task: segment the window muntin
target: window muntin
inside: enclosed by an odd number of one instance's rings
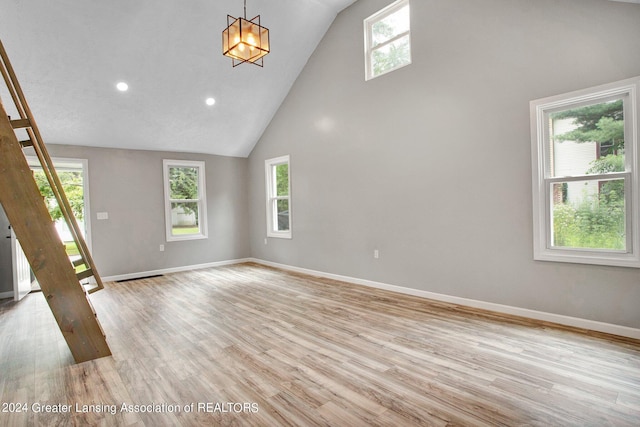
[[[410,26],[410,9],[409,0],[399,0],[364,20],[365,38],[365,78],[368,80],[407,65],[411,63]]]
[[[534,176],[534,259],[545,260],[640,267],[638,228],[638,168],[637,131],[638,113],[636,105],[638,78],[626,81],[531,102],[532,124],[532,145]]]
[[[276,158],[265,161],[266,187],[267,211],[267,236],[272,237],[291,238],[291,221],[290,198],[290,173],[289,166],[290,160],[288,155]]]
[[[207,237],[206,214],[205,163],[200,161],[170,160],[163,160],[164,172],[165,207],[166,235],[167,241],[201,239]]]

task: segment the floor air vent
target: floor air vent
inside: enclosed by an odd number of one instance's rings
[[[161,274],[157,274],[159,275],[154,275],[139,277],[127,279],[117,280],[114,282],[119,283],[131,281],[146,279],[160,277],[164,276]]]

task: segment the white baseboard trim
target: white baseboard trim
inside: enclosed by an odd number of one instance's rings
[[[259,259],[251,258],[249,261],[268,266],[300,273],[381,289],[424,298],[506,314],[538,320],[589,330],[631,338],[640,339],[640,329],[585,319],[505,305],[436,293],[367,280],[334,274],[267,261]]]
[[[14,292],[12,291],[8,291],[10,292],[4,292],[0,293],[0,299],[14,298]]]
[[[117,275],[102,277],[103,282],[109,281],[128,280],[145,277],[193,270],[230,265],[253,261],[253,259],[247,258],[242,259],[228,260],[194,265],[190,265],[170,268],[162,269],[140,272]]]

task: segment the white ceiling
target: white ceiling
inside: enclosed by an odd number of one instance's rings
[[[247,0],[247,19],[260,14],[262,23],[270,30],[271,53],[264,58],[264,69],[248,63],[232,68],[231,60],[221,55],[221,34],[226,25],[226,15],[243,16],[243,0],[104,0],[3,0],[0,15],[0,37],[13,65],[46,143],[204,153],[244,157],[249,155],[310,56],[339,11],[356,0]],[[120,92],[114,87],[119,80],[129,83],[129,92]],[[8,110],[10,102],[2,85],[0,96]],[[214,97],[217,103],[211,107],[204,104],[207,97]]]

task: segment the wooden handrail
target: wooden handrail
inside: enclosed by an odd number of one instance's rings
[[[69,202],[64,192],[62,184],[55,170],[52,159],[49,155],[35,120],[8,57],[3,45],[0,40],[0,70],[19,115],[21,119],[11,121],[16,124],[14,128],[18,127],[25,128],[32,146],[41,165],[67,225],[79,252],[80,256],[88,270],[92,271],[97,285],[88,291],[92,293],[104,288],[103,284],[76,219]]]

